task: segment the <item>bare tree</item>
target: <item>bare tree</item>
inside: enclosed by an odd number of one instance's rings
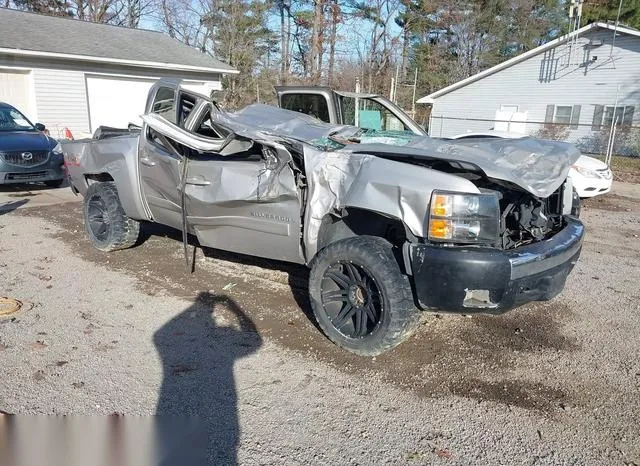
[[[314,7],[311,37],[311,45],[309,58],[311,73],[311,79],[314,84],[318,84],[321,74],[323,50],[323,42],[325,22],[324,11],[325,4],[327,0],[314,0],[313,3]]]
[[[279,82],[282,84],[286,84],[288,75],[290,71],[291,60],[290,59],[290,47],[291,25],[291,19],[292,15],[291,10],[291,0],[275,0],[275,3],[280,20],[280,61]]]
[[[331,0],[329,6],[330,29],[329,44],[329,58],[327,80],[330,87],[333,84],[335,67],[335,52],[336,46],[338,25],[341,21],[341,9],[338,0]]]

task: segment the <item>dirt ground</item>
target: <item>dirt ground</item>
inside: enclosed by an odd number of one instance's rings
[[[588,231],[580,261],[570,276],[565,291],[552,301],[528,305],[501,316],[428,315],[418,332],[396,350],[375,358],[359,358],[334,347],[314,326],[306,296],[307,268],[198,248],[194,274],[187,271],[178,232],[149,225],[144,226],[144,241],[133,249],[106,254],[93,249],[85,237],[79,203],[18,209],[0,216],[0,293],[32,304],[10,318],[0,318],[0,355],[4,368],[0,388],[0,410],[17,413],[138,414],[194,412],[228,420],[223,449],[212,453],[218,463],[271,464],[432,464],[640,464],[640,201],[609,195],[585,202],[582,215]],[[211,327],[211,310],[220,323]]]

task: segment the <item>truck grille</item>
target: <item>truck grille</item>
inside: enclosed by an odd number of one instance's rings
[[[49,151],[13,151],[9,152],[0,152],[0,156],[6,163],[18,166],[33,166],[45,163],[48,159],[49,155]]]

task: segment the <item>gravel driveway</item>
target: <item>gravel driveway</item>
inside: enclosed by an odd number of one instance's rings
[[[569,278],[565,292],[552,301],[527,306],[498,317],[429,316],[408,343],[378,358],[358,358],[333,347],[312,324],[305,295],[306,268],[208,250],[198,250],[195,274],[186,272],[178,234],[173,230],[146,228],[147,240],[134,249],[107,254],[92,249],[85,238],[79,203],[24,208],[0,216],[0,294],[24,301],[22,311],[0,320],[0,410],[20,414],[199,414],[215,440],[209,453],[221,464],[640,464],[640,202],[610,195],[589,201],[582,212],[588,231],[581,259]]]

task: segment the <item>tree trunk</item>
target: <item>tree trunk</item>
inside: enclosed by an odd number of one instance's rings
[[[280,24],[281,46],[281,56],[279,83],[282,85],[286,83],[285,73],[286,75],[287,50],[285,24],[285,8],[284,1],[279,2],[280,16]]]
[[[329,48],[328,80],[328,85],[332,87],[334,75],[335,57],[335,50],[337,35],[337,27],[340,17],[340,8],[337,2],[337,0],[333,0],[331,6],[331,28]]]
[[[314,0],[314,9],[312,31],[312,41],[309,59],[311,74],[311,79],[313,84],[318,84],[320,76],[320,72],[322,48],[322,42],[321,38],[322,34],[323,18],[323,12],[324,0]]]
[[[287,17],[285,39],[285,74],[287,78],[290,72],[291,62],[290,44],[291,34],[291,14],[290,9],[291,8],[287,7]]]
[[[408,65],[408,54],[410,38],[409,27],[408,21],[404,23],[403,34],[403,41],[401,63],[401,80],[404,81],[406,80],[407,69]]]

